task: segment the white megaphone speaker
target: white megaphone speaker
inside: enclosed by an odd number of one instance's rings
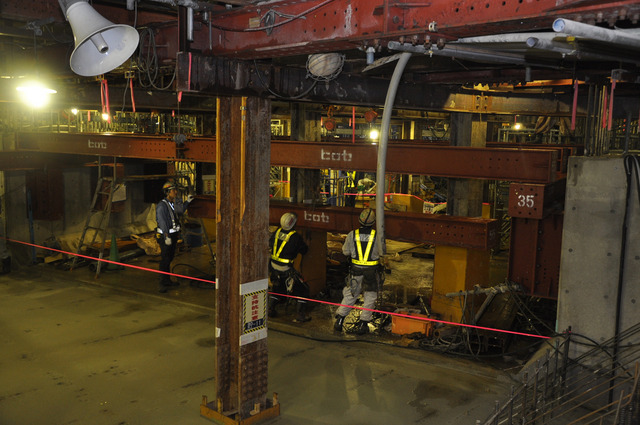
[[[127,25],[115,24],[101,16],[96,10],[84,0],[58,0],[72,29],[75,41],[75,47],[70,59],[70,67],[77,74],[83,76],[96,76],[109,72],[124,63],[135,51],[139,42],[139,35],[136,29]]]

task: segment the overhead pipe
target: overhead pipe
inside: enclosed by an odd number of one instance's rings
[[[394,50],[406,52],[425,54],[440,56],[454,57],[464,59],[497,63],[525,64],[526,60],[523,56],[515,54],[498,52],[485,49],[471,48],[464,46],[447,44],[441,49],[437,48],[429,49],[422,45],[413,45],[409,43],[402,43],[394,41],[389,41],[388,46],[389,50]]]
[[[568,43],[535,37],[529,37],[526,42],[526,43],[529,48],[533,48],[556,52],[564,55],[573,56],[579,59],[588,60],[611,61],[633,63],[640,63],[640,60],[629,56],[616,56],[593,52],[580,47],[577,47]]]
[[[413,45],[409,43],[402,43],[391,41],[388,44],[389,50],[393,50],[438,56],[442,56],[488,63],[502,63],[514,65],[533,65],[546,68],[555,69],[561,69],[560,66],[537,62],[532,62],[520,54],[516,54],[486,49],[475,48],[449,43],[445,45],[442,49],[437,48],[429,49],[422,45]]]
[[[377,240],[380,256],[386,255],[386,246],[384,220],[385,175],[386,169],[386,160],[390,123],[397,90],[400,81],[406,65],[413,53],[404,51],[401,55],[395,68],[387,92],[381,124],[380,138],[378,146],[377,159],[377,171],[376,178],[377,182],[376,191],[376,226]]]
[[[555,32],[560,32],[576,36],[584,37],[600,41],[629,47],[640,48],[640,37],[634,33],[622,30],[612,30],[578,22],[562,18],[558,18],[553,22],[552,27]]]

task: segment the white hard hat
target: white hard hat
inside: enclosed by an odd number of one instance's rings
[[[295,225],[297,221],[297,215],[294,213],[289,212],[282,215],[280,220],[281,228],[286,231],[288,231],[292,229]]]

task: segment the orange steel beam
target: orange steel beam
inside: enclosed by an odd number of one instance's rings
[[[476,249],[488,249],[498,246],[498,220],[414,213],[402,213],[385,211],[385,236],[390,239],[418,243],[427,243]],[[315,206],[275,201],[271,201],[269,209],[269,224],[278,225],[281,216],[286,212],[295,212],[298,216],[297,226],[302,229],[332,232],[346,233],[359,226],[358,219],[361,209],[349,207]],[[191,216],[203,218],[216,218],[216,202],[213,196],[198,195],[190,206],[189,212]]]
[[[482,148],[441,146],[416,142],[412,144],[390,144],[387,155],[387,172],[392,173],[426,175],[444,177],[490,179],[546,184],[557,181],[558,149]],[[216,142],[214,138],[194,137],[179,146],[168,136],[108,134],[17,133],[16,138],[16,150],[21,151],[109,156],[166,160],[180,160],[200,162],[215,162]],[[271,140],[271,165],[299,168],[376,171],[377,147],[368,143],[310,142]]]

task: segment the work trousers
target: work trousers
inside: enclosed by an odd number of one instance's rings
[[[159,266],[159,271],[164,272],[171,273],[171,263],[175,257],[176,247],[178,240],[178,232],[169,234],[172,241],[172,245],[165,245],[165,238],[163,234],[157,234],[157,239],[160,246],[161,252],[161,260]],[[160,285],[163,285],[167,286],[171,284],[170,276],[164,273],[160,273]]]
[[[286,297],[280,297],[275,294],[286,294],[306,298],[308,298],[310,294],[310,290],[309,286],[300,273],[295,268],[291,267],[284,271],[276,270],[271,267],[270,274],[270,278],[272,285],[271,296],[270,294],[272,308]],[[297,303],[306,303],[305,300],[296,299]]]
[[[361,275],[359,276],[350,276],[350,278],[355,280],[354,284],[347,284],[343,290],[343,297],[341,303],[342,305],[337,309],[336,314],[342,316],[347,316],[352,308],[346,306],[353,306],[356,302],[361,293],[363,293],[364,302],[363,304],[363,308],[368,309],[373,309],[377,299],[377,291],[366,291],[362,292],[363,285],[361,280],[365,277]],[[360,320],[370,322],[372,319],[372,311],[366,310],[362,310],[360,316]]]

